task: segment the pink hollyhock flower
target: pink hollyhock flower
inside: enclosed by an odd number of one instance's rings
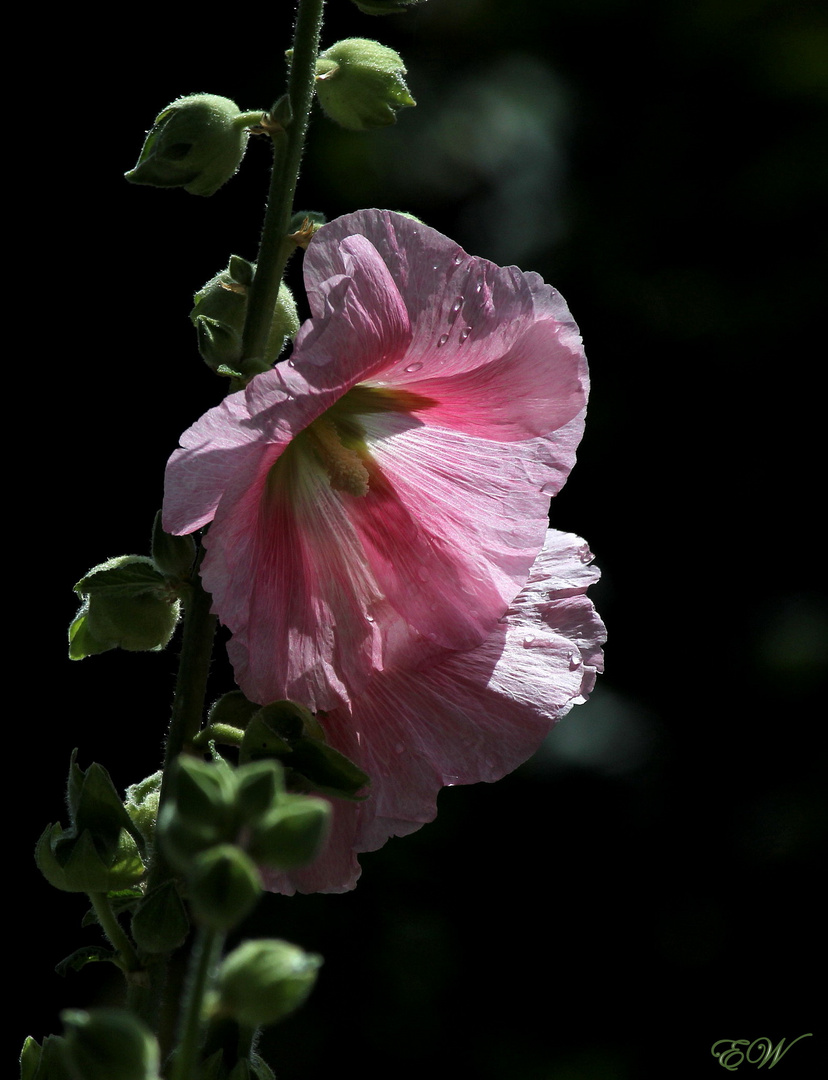
[[[344,707],[318,717],[330,744],[356,762],[372,778],[364,803],[333,800],[333,828],[327,849],[310,867],[288,874],[270,874],[267,887],[276,892],[342,892],[353,888],[360,872],[356,854],[380,848],[390,836],[409,834],[436,816],[436,797],[442,786],[497,780],[526,760],[536,750],[554,723],[588,696],[603,665],[604,627],[585,591],[600,577],[587,546],[579,537],[550,530],[527,583],[487,641],[469,651],[430,656],[375,674],[349,708]]]
[[[404,216],[369,209],[337,219],[321,228],[307,248],[304,270],[312,316],[298,334],[292,356],[230,396],[187,430],[167,466],[163,519],[166,530],[182,535],[210,523],[201,575],[216,612],[233,635],[228,647],[238,685],[251,700],[262,703],[290,697],[317,711],[345,705],[406,641],[425,640],[444,650],[468,650],[485,641],[526,579],[546,532],[549,499],[566,481],[582,433],[587,391],[587,369],[578,331],[560,295],[535,275],[470,257],[448,238]]]

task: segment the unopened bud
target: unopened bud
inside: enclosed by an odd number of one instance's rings
[[[316,92],[320,105],[328,117],[348,130],[365,131],[391,124],[396,121],[396,112],[402,107],[415,105],[404,79],[406,72],[401,56],[392,49],[368,39],[352,38],[338,42],[319,55],[316,68]]]
[[[135,168],[125,174],[127,180],[135,184],[159,187],[182,187],[190,193],[207,196],[211,195],[236,173],[246,148],[247,130],[262,114],[241,113],[232,100],[214,95],[201,94],[178,98],[158,115],[145,141]]]
[[[226,957],[218,971],[219,1010],[235,1018],[241,1025],[254,1028],[275,1023],[287,1016],[305,1002],[313,987],[322,959],[317,955],[306,952],[299,947],[278,939],[246,941]]]

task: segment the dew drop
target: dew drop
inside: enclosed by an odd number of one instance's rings
[[[438,347],[443,346],[448,340],[448,334],[444,334],[438,339],[437,343]]]
[[[460,331],[459,337],[459,341],[461,344],[466,341],[470,334],[472,329],[469,325]]]
[[[375,618],[370,613],[366,613],[365,617],[368,622],[371,623],[375,622]]]
[[[572,652],[569,657],[569,666],[570,670],[574,670],[578,668],[582,664],[581,656],[577,653]]]
[[[454,256],[452,261],[455,266],[459,266],[462,261],[462,255],[458,254]]]
[[[482,292],[483,287],[483,283],[479,281],[475,286],[475,293],[479,294],[480,293]]]
[[[451,309],[452,313],[456,314],[460,309],[464,301],[464,297],[462,295],[457,297],[453,304]]]
[[[423,366],[423,364],[419,362],[414,362],[405,367],[405,372],[412,373],[420,370]]]

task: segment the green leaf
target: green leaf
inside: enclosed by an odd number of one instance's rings
[[[55,968],[55,972],[65,978],[70,971],[79,971],[89,963],[102,962],[111,962],[119,966],[117,953],[104,946],[87,946],[77,950],[60,962]]]

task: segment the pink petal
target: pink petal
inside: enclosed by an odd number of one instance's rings
[[[368,800],[357,805],[334,800],[334,818],[338,823],[340,843],[348,840],[356,853],[380,848],[390,836],[408,834],[436,816],[436,797],[442,786],[497,780],[527,759],[538,747],[558,719],[586,699],[603,664],[600,644],[605,640],[604,626],[584,592],[599,577],[584,542],[574,535],[550,531],[529,581],[496,631],[481,646],[465,652],[421,657],[419,670],[395,669],[376,674],[350,710],[340,708],[320,718],[331,744],[357,762],[372,777]],[[312,867],[318,885],[290,877],[300,891],[341,891],[354,885],[350,862],[347,874],[337,872],[346,856],[333,842]]]

